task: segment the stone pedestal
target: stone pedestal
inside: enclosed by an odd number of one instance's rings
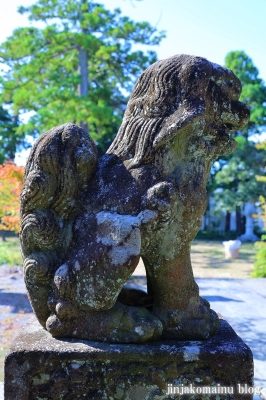
[[[212,339],[205,341],[163,341],[137,345],[108,344],[72,339],[55,339],[46,331],[42,328],[36,320],[32,320],[17,337],[6,358],[5,365],[5,400],[54,400],[99,399],[118,400],[201,399],[252,399],[252,394],[237,393],[252,390],[253,372],[253,360],[251,350],[236,334],[227,322],[221,319],[221,328]],[[201,386],[203,394],[192,393],[184,395],[178,394],[190,390],[199,391]],[[223,394],[224,387],[229,388],[229,394]],[[212,392],[208,393],[210,387]]]

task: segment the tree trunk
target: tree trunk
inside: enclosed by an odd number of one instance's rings
[[[86,96],[88,93],[88,52],[85,50],[81,48],[79,50],[79,62],[78,71],[81,77],[81,82],[78,86],[78,94],[81,98],[81,96]]]
[[[225,232],[231,231],[230,230],[230,224],[231,214],[228,210],[226,213],[225,222]]]
[[[9,151],[8,156],[8,160],[6,160],[10,163],[14,163],[15,158],[16,154],[16,148],[17,146],[14,142],[14,148],[12,145],[13,149]],[[16,126],[17,128],[18,124],[18,114],[12,117],[12,121],[15,127]]]
[[[88,51],[82,48],[79,48],[79,58],[78,73],[80,74],[81,80],[80,84],[78,86],[78,96],[80,97],[87,96],[89,92],[88,87]],[[82,121],[79,121],[79,123],[80,127],[86,130],[88,130],[88,128],[87,124]],[[81,33],[86,33],[86,29],[82,28],[81,29]],[[81,4],[84,4],[86,0],[81,0]],[[82,19],[82,12],[81,10],[80,19],[81,21]]]
[[[78,71],[81,77],[81,81],[79,85],[78,86],[78,96],[80,97],[87,96],[88,94],[88,52],[80,47],[79,52],[79,62]],[[88,128],[87,124],[82,121],[79,121],[79,123],[80,127],[86,130],[88,130]]]
[[[242,233],[241,215],[240,207],[238,205],[236,208],[236,230],[238,235],[241,235]]]
[[[4,242],[6,241],[6,232],[7,231],[3,230],[1,232],[1,241]]]

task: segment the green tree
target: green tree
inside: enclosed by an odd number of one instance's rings
[[[249,106],[250,110],[250,119],[248,126],[234,134],[235,139],[238,143],[238,147],[235,152],[218,160],[212,171],[211,184],[211,190],[217,189],[214,193],[216,208],[227,212],[227,218],[232,211],[236,211],[237,219],[237,231],[241,235],[241,207],[244,203],[257,200],[259,196],[265,189],[265,183],[256,180],[255,176],[260,174],[264,167],[264,162],[266,153],[264,149],[258,149],[250,138],[250,136],[261,131],[266,125],[266,87],[263,81],[258,76],[259,73],[252,61],[243,51],[232,51],[226,57],[225,62],[225,66],[230,69],[238,76],[242,84],[242,91],[240,100]],[[227,229],[229,228],[227,223]]]
[[[260,216],[262,219],[264,223],[264,233],[261,237],[261,241],[255,243],[255,247],[258,249],[256,255],[256,261],[254,264],[254,270],[252,275],[255,277],[266,277],[266,190],[264,190],[263,195],[260,196],[261,206],[262,212]],[[266,177],[265,173],[266,169],[266,165],[265,167],[264,171],[264,175],[256,176],[257,180],[266,184]],[[255,146],[259,149],[264,149],[266,152],[266,142],[263,142]]]
[[[15,157],[16,152],[20,149],[27,146],[26,145],[25,135],[23,131],[19,134],[15,134],[17,126],[17,120],[9,114],[7,110],[0,106],[0,164],[3,164],[5,160],[13,161]]]
[[[159,32],[147,22],[133,22],[130,18],[121,15],[121,10],[108,11],[101,4],[88,0],[73,1],[53,0],[38,0],[36,4],[29,7],[20,7],[18,12],[28,14],[29,20],[41,23],[43,27],[31,27],[19,28],[0,46],[0,61],[6,66],[0,82],[2,87],[2,102],[12,105],[15,115],[32,112],[27,124],[20,124],[15,133],[39,134],[52,127],[67,122],[74,122],[88,129],[90,134],[102,150],[106,148],[119,127],[126,103],[126,96],[141,71],[156,60],[156,54],[152,51],[144,52],[136,49],[136,45],[158,45],[164,36],[164,32]]]
[[[254,143],[248,140],[244,137],[239,136],[235,138],[238,142],[238,148],[235,150],[234,155],[222,160],[224,165],[221,168],[215,175],[215,179],[216,188],[221,189],[215,191],[214,195],[216,207],[223,211],[230,213],[236,210],[237,216],[237,231],[240,235],[242,230],[241,217],[241,207],[244,203],[257,200],[262,192],[266,190],[266,183],[256,180],[256,175],[261,173],[262,168],[266,155],[266,151],[262,149],[257,149]]]
[[[225,59],[225,67],[231,69],[241,81],[242,85],[242,92],[239,100],[243,102],[250,108],[250,120],[246,128],[244,128],[242,132],[237,134],[243,135],[247,137],[255,133],[260,133],[262,127],[266,128],[266,87],[263,81],[259,76],[259,72],[252,60],[244,51],[233,51],[228,53]]]

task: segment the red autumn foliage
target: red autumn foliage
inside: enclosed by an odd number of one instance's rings
[[[0,165],[0,229],[4,230],[8,230],[15,231],[17,234],[19,231],[20,224],[19,201],[19,197],[22,186],[23,179],[24,173],[24,167],[20,167],[13,164],[14,163],[8,163],[10,164]]]

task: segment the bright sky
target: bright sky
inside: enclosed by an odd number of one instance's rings
[[[211,61],[220,64],[224,63],[225,55],[231,50],[244,50],[253,60],[260,73],[260,77],[266,81],[266,31],[265,27],[266,5],[266,0],[225,0],[221,1],[209,0],[145,0],[141,1],[131,0],[97,0],[110,9],[120,7],[125,15],[136,21],[146,20],[157,26],[158,30],[166,30],[167,37],[156,50],[159,58],[165,58],[178,53],[192,54],[205,57]],[[16,27],[29,25],[26,16],[19,15],[16,10],[19,5],[31,5],[35,0],[9,0],[1,7],[0,22],[0,42],[4,41]]]

